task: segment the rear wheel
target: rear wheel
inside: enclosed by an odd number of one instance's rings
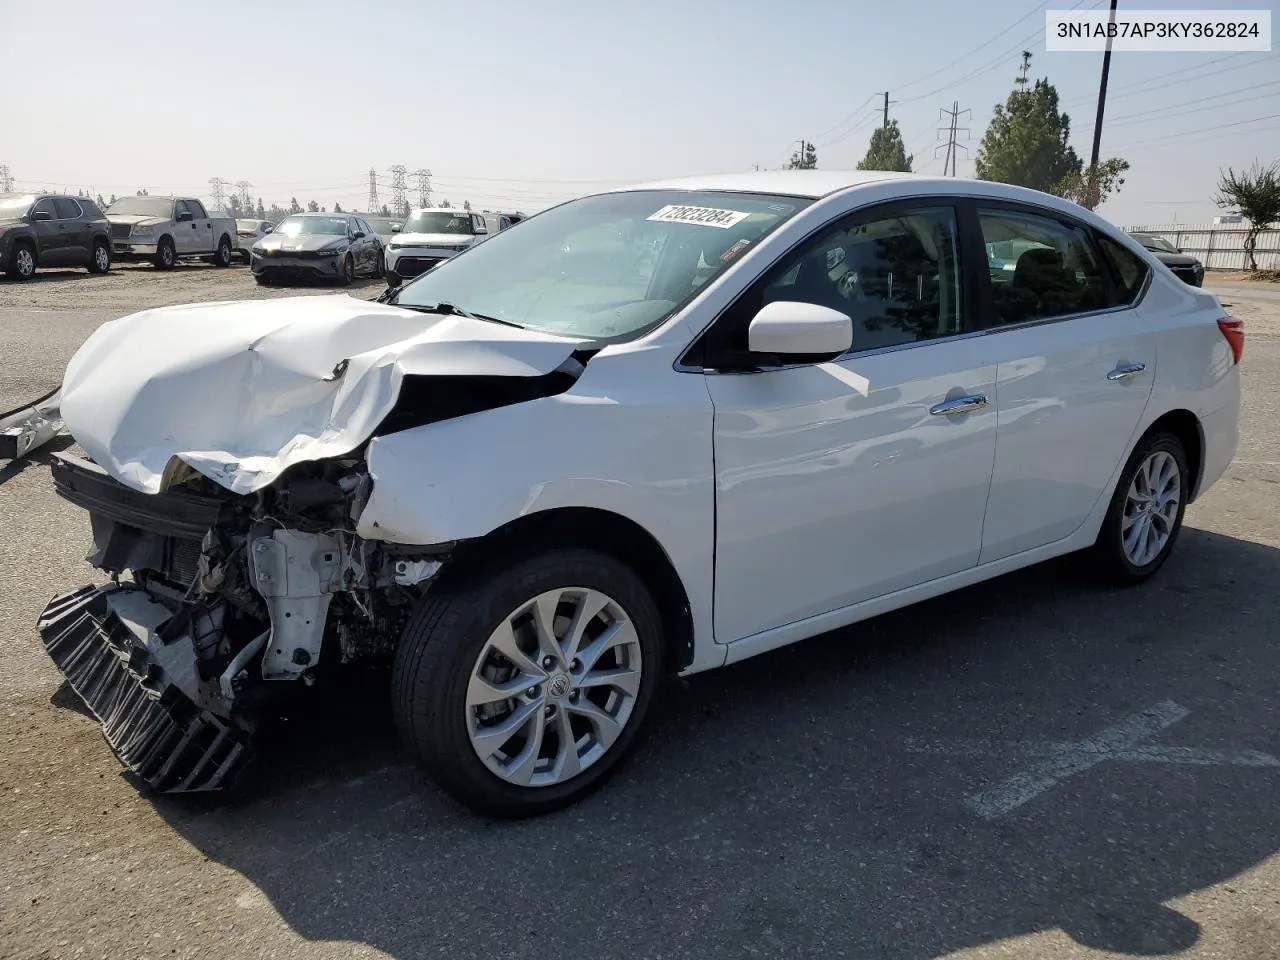
[[[228,238],[224,236],[220,240],[214,258],[214,265],[218,267],[229,267],[232,261],[232,250],[230,242]]]
[[[342,286],[349,286],[353,281],[355,277],[354,262],[349,254],[344,257],[341,274],[339,282]]]
[[[1112,582],[1123,585],[1137,584],[1151,577],[1166,561],[1180,533],[1190,484],[1186,453],[1180,440],[1171,433],[1157,432],[1142,438],[1122,472],[1093,550],[1101,573]]]
[[[159,269],[169,270],[176,264],[176,253],[173,241],[168,237],[162,237],[157,245],[157,249],[154,260],[154,265]]]
[[[106,274],[110,268],[110,248],[105,241],[100,240],[95,242],[91,260],[88,268],[89,272],[96,274]]]
[[[402,737],[414,747],[429,773],[444,789],[479,813],[505,817],[533,816],[567,805],[601,785],[634,745],[647,715],[662,668],[662,628],[657,609],[645,585],[633,571],[608,555],[580,549],[561,549],[434,586],[406,629],[397,651],[393,674],[393,708]]]
[[[6,268],[6,274],[12,279],[23,281],[31,279],[36,269],[36,258],[34,248],[29,241],[17,241],[11,253],[9,262]]]

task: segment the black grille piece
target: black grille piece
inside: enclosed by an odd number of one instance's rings
[[[164,568],[162,572],[166,579],[185,588],[190,586],[197,576],[202,547],[201,541],[173,538],[166,538],[164,550]]]
[[[154,791],[165,793],[203,792],[230,789],[251,756],[248,734],[199,707],[173,683],[111,607],[107,599],[112,593],[130,588],[111,585],[103,587],[86,586],[51,601],[37,622],[45,649],[71,686],[101,723],[105,737],[122,764]]]
[[[127,239],[131,234],[132,228],[131,224],[110,223],[110,237],[113,239]]]
[[[397,261],[394,269],[397,275],[407,278],[415,277],[439,264],[445,258],[423,257],[402,257]]]

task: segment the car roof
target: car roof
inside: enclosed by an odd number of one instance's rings
[[[616,190],[674,190],[743,192],[777,194],[817,199],[855,186],[892,179],[930,179],[918,174],[878,171],[834,170],[776,170],[704,175],[648,182],[620,188]]]

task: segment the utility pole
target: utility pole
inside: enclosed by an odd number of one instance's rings
[[[13,179],[10,168],[7,164],[0,164],[0,192],[7,193],[13,191]]]
[[[249,193],[249,188],[253,185],[245,180],[240,180],[235,183],[242,210],[251,210],[252,206]]]
[[[377,176],[375,168],[369,169],[369,183],[368,212],[374,215],[379,213],[380,207],[377,189]]]
[[[968,149],[957,141],[957,134],[963,132],[967,141],[970,128],[961,128],[957,126],[959,117],[963,115],[972,114],[970,109],[960,110],[958,101],[954,101],[952,110],[948,111],[940,107],[940,118],[949,117],[951,122],[948,128],[939,128],[938,132],[940,136],[946,129],[948,140],[946,146],[947,152],[944,162],[943,176],[947,176],[948,164],[950,167],[950,176],[956,176],[957,149]]]
[[[406,193],[407,189],[406,178],[406,167],[401,164],[390,166],[389,171],[392,175],[392,206],[397,216],[408,216]]]
[[[1112,48],[1112,38],[1109,31],[1107,36],[1103,60],[1090,164],[1088,186],[1086,198],[1086,208],[1092,210],[1097,206],[1097,169],[1099,161],[1101,138]],[[1117,0],[1110,0],[1109,24],[1114,24],[1117,10]]]
[[[883,122],[882,126],[887,128],[888,124],[889,93],[889,92],[885,91],[883,94],[884,99],[883,108]]]
[[[208,181],[212,188],[211,198],[213,209],[221,211],[225,209],[225,203],[224,186],[230,182],[218,177],[213,177]]]

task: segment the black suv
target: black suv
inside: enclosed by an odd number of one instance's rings
[[[59,195],[31,194],[0,194],[0,266],[11,279],[29,280],[37,268],[83,266],[93,273],[105,273],[110,269],[111,255],[108,221],[97,205],[87,198]]]

